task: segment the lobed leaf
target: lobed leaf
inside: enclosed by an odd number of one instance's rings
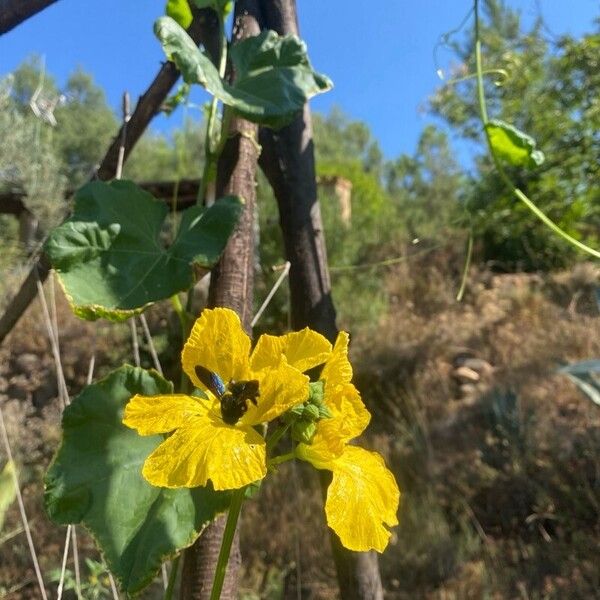
[[[272,31],[263,31],[257,36],[243,40],[232,47],[230,53],[234,68],[235,77],[232,85],[220,79],[219,73],[206,54],[199,49],[183,29],[170,17],[162,17],[155,23],[155,31],[168,58],[176,64],[186,82],[200,84],[225,104],[231,107],[240,115],[250,121],[275,128],[282,127],[291,121],[308,99],[317,94],[331,89],[332,83],[326,76],[316,73],[309,62],[305,44],[294,35],[281,37]]]
[[[134,394],[153,395],[172,393],[172,385],[154,372],[126,365],[86,388],[65,410],[63,417],[63,441],[45,477],[45,507],[51,519],[60,524],[81,523],[89,530],[101,549],[111,571],[127,593],[135,593],[150,583],[158,571],[162,562],[193,543],[205,526],[229,506],[229,495],[208,488],[184,489],[165,489],[152,486],[141,476],[142,465],[149,454],[164,440],[160,435],[143,437],[121,423],[123,408]]]
[[[184,211],[175,241],[168,249],[159,241],[160,233],[168,212],[168,207],[130,181],[114,181],[109,184],[97,181],[84,186],[76,193],[74,213],[66,222],[52,231],[44,248],[53,267],[57,272],[74,312],[82,318],[92,320],[102,317],[116,321],[121,321],[146,309],[149,305],[190,287],[193,283],[195,266],[210,268],[216,263],[241,213],[242,202],[238,197],[229,196],[219,200],[209,208],[194,206]]]
[[[489,121],[485,127],[490,140],[491,145],[494,151],[498,156],[512,165],[529,168],[534,168],[543,164],[545,157],[542,151],[536,149],[536,142],[532,137],[526,134],[515,127],[503,121],[494,119]]]

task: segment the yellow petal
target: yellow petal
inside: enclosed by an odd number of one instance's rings
[[[363,403],[359,392],[353,384],[350,383],[340,384],[332,388],[330,383],[325,386],[324,402],[331,413],[332,417],[319,422],[325,429],[330,428],[335,428],[339,437],[345,441],[348,441],[360,435],[366,428],[370,421],[371,415]]]
[[[184,370],[195,386],[201,389],[206,389],[195,373],[195,366],[201,366],[218,375],[226,385],[232,379],[237,381],[247,379],[249,364],[250,340],[247,334],[243,331],[239,317],[234,311],[226,308],[206,309],[196,321],[182,352],[182,364]]]
[[[286,358],[288,364],[302,372],[306,371],[325,362],[332,351],[331,343],[322,335],[308,328],[281,336],[262,335],[259,339],[251,357],[252,370],[257,370],[267,367],[276,367],[279,363],[279,359],[282,353]]]
[[[385,526],[393,526],[398,524],[397,515],[400,493],[393,475],[386,467],[383,459],[379,454],[352,446],[346,446],[342,455],[333,462],[330,467],[333,473],[333,479],[328,489],[325,509],[328,525],[335,531],[343,545],[350,550],[363,552],[373,549],[382,553],[389,542],[390,532]]]
[[[147,396],[135,395],[125,407],[123,421],[126,426],[137,430],[140,435],[150,435],[170,432],[182,426],[190,417],[203,413],[206,409],[202,404],[202,400],[182,394]]]
[[[349,335],[345,332],[340,332],[337,338],[332,352],[324,367],[320,378],[325,380],[326,385],[336,385],[342,383],[350,383],[353,374],[352,367],[349,361],[348,356]]]
[[[231,426],[224,424],[216,413],[210,411],[203,416],[193,417],[157,448],[146,460],[142,472],[144,476],[152,485],[171,488],[205,486],[210,479],[215,490],[236,489],[263,478],[266,474],[266,456],[264,439],[250,427]]]
[[[259,395],[256,407],[249,402],[247,411],[239,421],[246,425],[254,425],[265,422],[271,421],[291,408],[307,400],[309,393],[309,378],[287,364],[284,357],[280,357],[279,368],[266,368],[252,375],[259,380]]]

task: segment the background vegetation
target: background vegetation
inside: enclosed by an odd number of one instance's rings
[[[600,283],[600,271],[546,229],[508,193],[481,146],[473,79],[457,80],[473,70],[471,40],[458,38],[453,43],[460,65],[427,104],[440,125],[425,127],[414,154],[386,159],[366,124],[352,120],[340,109],[313,118],[320,194],[339,325],[352,332],[357,383],[375,417],[368,442],[386,454],[405,491],[399,530],[381,565],[389,598],[593,598],[600,587],[595,561],[600,545],[600,416],[597,408],[555,372],[559,364],[600,356],[600,311],[593,296]],[[600,28],[580,38],[547,39],[541,22],[524,32],[516,14],[489,0],[483,37],[487,62],[507,74],[488,81],[491,113],[530,133],[547,156],[545,165],[533,171],[511,169],[511,178],[571,235],[597,248],[600,243]],[[69,211],[68,193],[89,177],[117,128],[118,119],[89,73],[75,71],[62,90],[34,57],[4,81],[0,90],[0,191],[18,191],[45,231]],[[333,567],[317,526],[321,520],[317,487],[300,465],[279,472],[280,485],[267,486],[245,516],[245,541],[247,598],[295,596],[298,584],[305,598],[335,597]],[[0,353],[0,399],[6,408],[29,511],[33,517],[46,573],[56,566],[64,534],[50,526],[40,507],[40,476],[56,446],[59,413],[56,382],[39,307],[33,306]],[[197,178],[203,158],[202,124],[190,117],[170,135],[147,133],[128,161],[124,175],[139,182]],[[72,395],[83,386],[92,347],[97,352],[97,373],[131,355],[128,328],[77,322],[60,301],[58,311],[67,382]],[[284,260],[274,201],[265,180],[259,179],[258,303],[270,289]],[[20,244],[18,222],[10,215],[0,215],[0,308],[4,307],[25,269],[30,249]],[[0,595],[27,579],[29,560],[12,505],[0,536]],[[281,288],[256,330],[282,331],[287,327],[287,292]],[[106,577],[89,540],[83,539],[83,552],[91,561],[86,572],[97,598],[106,592]],[[29,103],[41,83],[44,98],[57,99],[55,127],[33,115]],[[470,230],[476,243],[464,303],[455,302]],[[160,316],[149,314],[166,370],[173,360]],[[351,183],[351,218],[344,220],[335,181]],[[9,597],[34,598],[35,589],[26,585]],[[475,155],[471,163],[456,159],[467,147]],[[151,367],[149,349],[142,345],[142,362]],[[19,422],[26,422],[30,434],[20,437]]]

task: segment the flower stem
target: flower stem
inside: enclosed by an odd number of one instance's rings
[[[219,600],[221,593],[228,563],[232,544],[235,534],[237,524],[241,509],[245,496],[245,487],[235,490],[232,496],[218,559],[210,597],[210,600]]]
[[[275,430],[271,436],[270,436],[266,442],[266,452],[268,456],[279,440],[280,440],[290,427],[290,424],[286,424],[286,425]]]
[[[269,460],[269,466],[275,466],[293,459],[295,458],[295,454],[294,452],[290,452],[273,458]]]

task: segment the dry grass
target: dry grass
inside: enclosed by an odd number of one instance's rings
[[[403,488],[401,523],[380,563],[388,599],[418,598],[448,600],[491,598],[563,599],[596,597],[600,584],[595,558],[600,550],[600,412],[570,382],[554,373],[560,364],[600,356],[600,318],[591,293],[598,280],[593,267],[547,277],[474,273],[464,303],[454,302],[455,281],[447,278],[443,255],[400,266],[386,277],[390,310],[375,327],[354,333],[352,350],[357,384],[374,417],[364,444],[383,452]],[[242,529],[244,563],[243,598],[297,598],[298,587],[302,598],[337,598],[334,569],[325,532],[317,475],[304,465],[285,465],[264,485],[256,498],[245,507]],[[27,507],[35,523],[35,534],[46,571],[57,566],[64,531],[49,524],[40,506],[40,477],[56,445],[59,408],[56,399],[38,391],[55,377],[38,308],[33,308],[0,352],[0,400],[9,422],[25,486]],[[59,313],[68,383],[74,392],[83,385],[91,344],[81,340],[94,340],[104,370],[117,363],[129,353],[122,331],[74,321],[61,303]],[[32,576],[22,535],[0,546],[0,585],[8,586]],[[469,354],[494,366],[474,395],[462,399],[452,374],[457,357]],[[18,356],[35,355],[35,368],[29,373],[19,372]],[[28,586],[10,598],[36,598],[34,586]],[[11,509],[5,531],[18,526],[18,512]],[[154,327],[164,331],[165,321],[155,314]],[[169,344],[165,337],[161,342],[167,363]],[[83,544],[90,556],[98,557],[84,539]]]

